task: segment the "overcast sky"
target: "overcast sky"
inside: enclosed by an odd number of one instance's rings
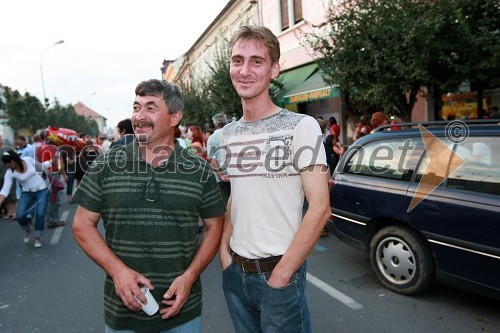
[[[129,1],[101,0],[72,1],[64,0],[16,0],[2,2],[0,25],[0,83],[22,93],[28,92],[42,100],[43,95],[40,63],[43,67],[46,96],[52,101],[55,97],[64,105],[76,103],[80,101],[107,118],[108,127],[115,129],[117,122],[131,115],[135,87],[140,81],[152,78],[161,79],[161,67],[164,59],[175,60],[186,52],[227,4],[227,0],[151,0]],[[51,46],[59,40],[64,40],[63,44]],[[42,60],[42,54],[49,47]]]

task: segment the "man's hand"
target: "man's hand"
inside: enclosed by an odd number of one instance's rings
[[[267,281],[267,282],[271,287],[276,288],[281,288],[287,286],[290,282],[290,277],[284,276],[280,276],[277,272],[276,274],[273,272]]]
[[[232,256],[230,252],[225,249],[222,249],[221,247],[219,254],[221,265],[222,270],[225,270],[232,262]]]
[[[160,311],[162,315],[162,319],[167,319],[174,316],[178,314],[183,306],[187,303],[191,290],[192,284],[186,276],[182,275],[175,279],[172,283],[170,287],[164,295],[162,303],[168,306]]]
[[[116,294],[120,297],[124,305],[129,309],[135,311],[139,311],[141,308],[141,304],[133,297],[136,296],[142,303],[146,303],[146,298],[140,289],[140,285],[144,285],[150,289],[150,291],[154,289],[149,279],[146,278],[141,274],[127,267],[124,267],[117,271],[113,274],[112,278],[114,282],[115,290]]]

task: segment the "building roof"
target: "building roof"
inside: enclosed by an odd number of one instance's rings
[[[83,116],[87,118],[102,118],[107,119],[107,118],[101,115],[90,108],[86,106],[81,102],[79,102],[73,105],[73,106],[77,115],[79,115]]]

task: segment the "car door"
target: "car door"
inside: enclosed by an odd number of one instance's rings
[[[398,137],[392,134],[377,140],[365,142],[359,146],[349,150],[346,157],[334,176],[334,183],[331,194],[332,212],[334,219],[334,228],[338,233],[366,246],[370,238],[369,224],[371,220],[382,219],[405,220],[405,207],[407,190],[423,146],[421,138]]]
[[[452,173],[408,213],[409,223],[419,230],[428,238],[435,256],[440,279],[453,279],[461,288],[474,282],[500,291],[500,137],[472,136],[466,142],[454,145],[453,150],[464,159],[463,164]],[[409,187],[407,202],[409,204],[425,174],[429,163],[429,156],[426,154],[417,172],[414,183]]]

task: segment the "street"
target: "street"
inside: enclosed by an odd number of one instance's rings
[[[494,300],[438,285],[426,293],[411,297],[404,296],[390,292],[380,285],[371,271],[366,254],[345,244],[331,234],[320,239],[308,262],[308,291],[313,317],[314,332],[451,332],[455,333],[500,332],[500,301]],[[102,304],[103,271],[86,256],[75,243],[71,234],[71,222],[77,206],[68,204],[63,194],[61,212],[67,223],[65,227],[46,230],[42,238],[43,248],[34,249],[32,241],[28,244],[22,243],[23,233],[16,220],[0,220],[0,277],[2,284],[0,295],[0,332],[44,332],[104,332]],[[204,290],[202,323],[204,332],[233,332],[222,291],[220,265],[216,257],[202,276]]]

